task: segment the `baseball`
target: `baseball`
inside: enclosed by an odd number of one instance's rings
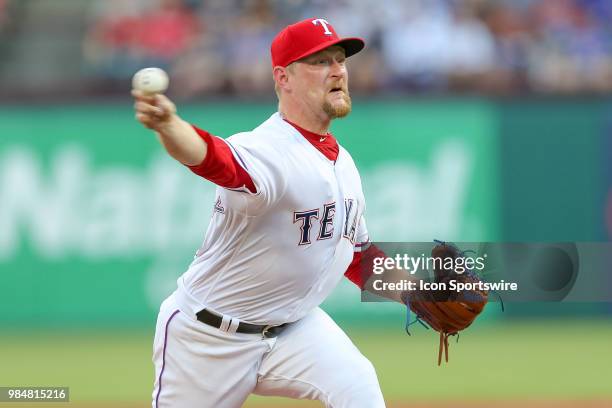
[[[148,94],[164,93],[167,89],[169,84],[169,78],[167,73],[162,69],[154,67],[140,69],[132,78],[132,88]]]

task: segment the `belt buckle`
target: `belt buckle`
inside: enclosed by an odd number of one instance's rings
[[[267,325],[267,327],[266,325],[262,331],[262,339],[268,338],[267,337],[267,335],[268,333],[271,328],[276,327],[272,325]]]

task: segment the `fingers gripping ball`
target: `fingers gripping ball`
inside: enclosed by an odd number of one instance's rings
[[[167,73],[159,68],[152,67],[139,70],[133,77],[132,82],[132,87],[146,94],[154,94],[163,93],[167,90],[169,83],[169,78]]]

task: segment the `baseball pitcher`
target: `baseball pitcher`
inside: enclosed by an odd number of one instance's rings
[[[365,47],[361,38],[340,38],[330,23],[323,18],[312,18],[285,27],[271,43],[272,72],[279,101],[278,111],[253,130],[222,139],[179,118],[174,104],[163,95],[151,96],[133,89],[137,120],[154,131],[169,154],[196,174],[217,185],[212,218],[203,242],[186,272],[178,280],[177,290],[160,305],[154,342],[155,382],[152,407],[239,408],[250,394],[320,400],[328,408],[383,408],[385,404],[374,368],[329,316],[319,306],[345,275],[363,289],[368,278],[358,268],[361,261],[381,252],[370,243],[364,218],[365,204],[359,173],[351,157],[328,130],[332,120],[346,116],[351,110],[346,59]]]

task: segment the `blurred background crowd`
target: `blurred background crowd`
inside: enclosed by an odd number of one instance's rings
[[[0,97],[103,95],[124,93],[132,73],[145,66],[160,66],[170,71],[174,96],[190,98],[209,94],[251,96],[272,95],[269,55],[269,45],[275,33],[286,24],[303,18],[318,16],[328,19],[341,35],[357,35],[366,38],[368,50],[351,61],[350,68],[352,90],[363,93],[413,92],[418,93],[481,93],[497,95],[532,93],[561,94],[612,92],[612,0],[376,0],[0,0]]]

